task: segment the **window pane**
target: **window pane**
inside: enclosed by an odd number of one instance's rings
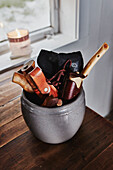
[[[0,40],[3,40],[5,36],[5,33],[17,28],[25,28],[29,30],[30,32],[39,29],[50,26],[50,7],[49,0],[0,0]]]

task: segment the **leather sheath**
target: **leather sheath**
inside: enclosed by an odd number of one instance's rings
[[[58,95],[57,89],[52,85],[49,85],[46,81],[46,79],[43,73],[39,67],[34,68],[31,72],[28,73],[28,74],[35,83],[38,88],[39,91],[43,94],[47,94],[51,95],[55,97],[59,96]]]
[[[61,96],[63,97],[60,97],[64,100],[62,101],[67,101],[73,99],[76,95],[77,97],[77,95],[80,91],[82,84],[81,85],[78,89],[77,86],[75,82],[68,79],[65,81],[65,83],[62,91],[62,95]]]

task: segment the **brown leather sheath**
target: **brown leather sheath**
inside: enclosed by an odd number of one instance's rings
[[[28,74],[35,83],[39,90],[42,94],[48,94],[54,96],[52,97],[57,97],[58,95],[57,89],[52,85],[49,85],[46,81],[46,79],[43,73],[39,67],[34,68],[31,72],[28,73]]]

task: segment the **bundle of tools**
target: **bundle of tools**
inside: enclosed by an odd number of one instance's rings
[[[80,51],[66,54],[64,53],[60,53],[60,54],[50,51],[52,52],[45,50],[41,50],[41,51],[37,59],[37,62],[38,66],[35,66],[36,64],[34,60],[31,60],[24,64],[22,68],[18,71],[14,73],[12,80],[13,82],[18,84],[24,89],[26,97],[32,102],[41,106],[46,107],[54,107],[61,106],[70,102],[76,99],[76,98],[79,94],[82,87],[82,83],[83,81],[88,75],[93,67],[97,62],[105,53],[108,49],[109,47],[107,43],[104,43],[88,62],[84,68],[83,67],[83,60],[82,55]]]

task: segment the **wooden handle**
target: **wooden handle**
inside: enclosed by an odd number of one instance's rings
[[[88,75],[94,66],[99,60],[106,52],[109,48],[108,44],[106,43],[104,43],[100,48],[89,61],[85,67],[82,71],[82,73],[84,76],[88,76]]]
[[[25,75],[32,71],[35,67],[35,61],[33,60],[29,60],[31,61],[26,62],[22,68],[20,69],[23,74]]]
[[[14,72],[12,80],[12,82],[19,84],[24,90],[30,93],[33,93],[33,90],[31,86],[27,81],[24,75],[17,72]]]

